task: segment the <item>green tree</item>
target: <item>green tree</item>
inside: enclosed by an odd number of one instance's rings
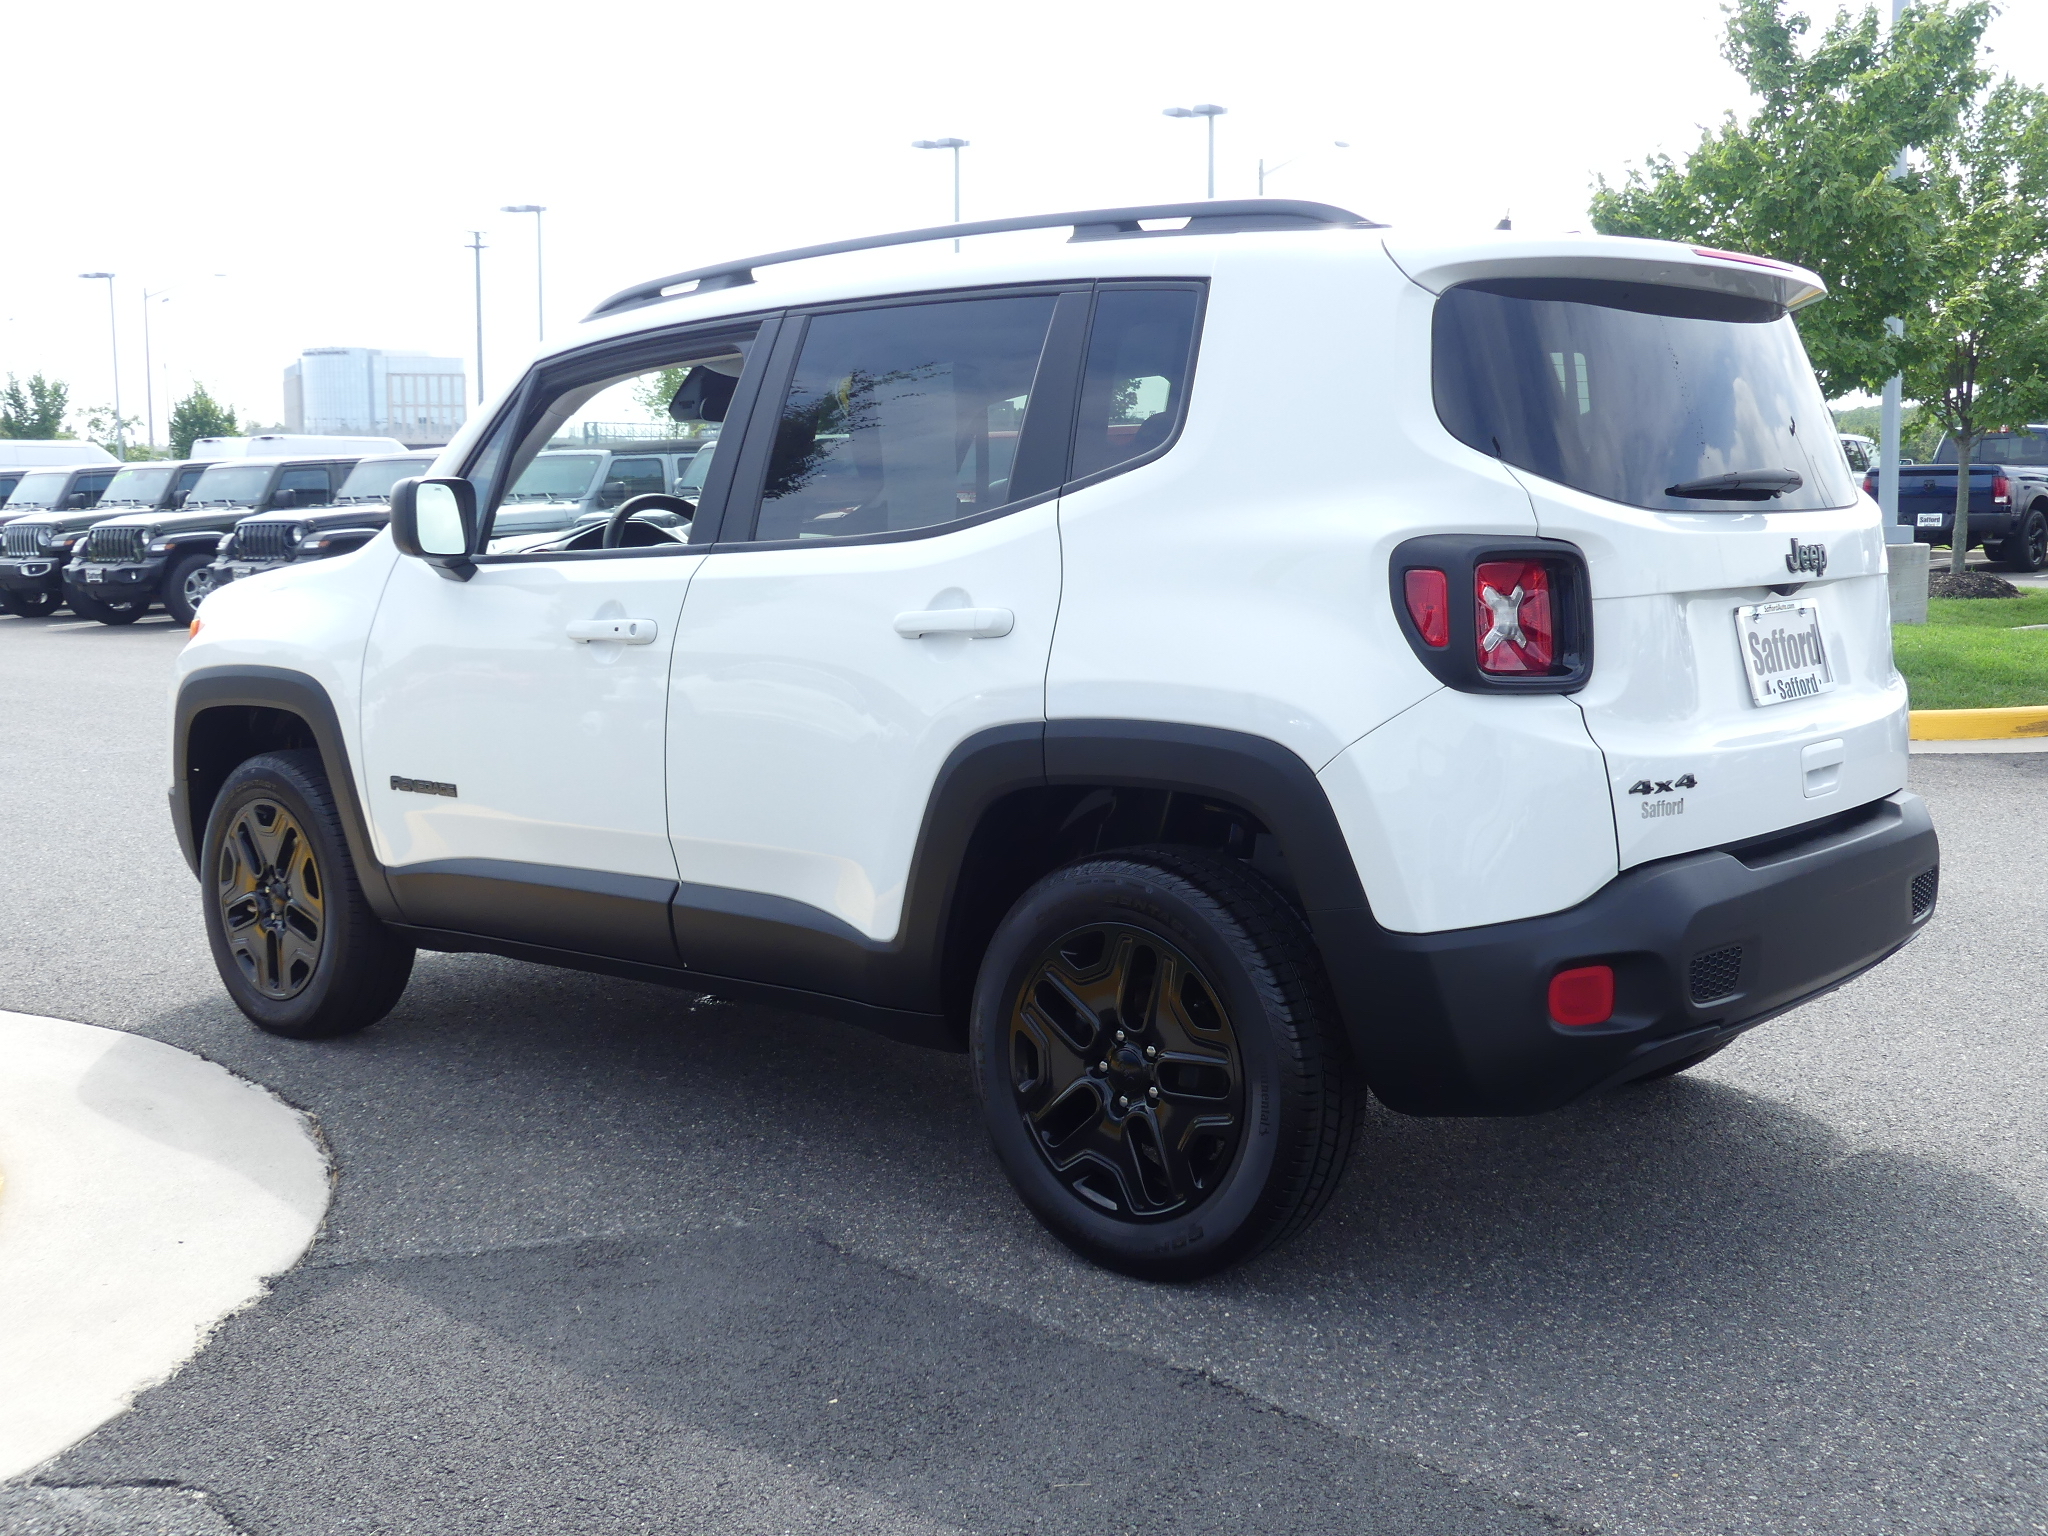
[[[190,394],[175,403],[170,414],[168,430],[173,456],[182,459],[190,455],[193,442],[200,437],[239,435],[234,409],[215,401],[203,384],[195,383]]]
[[[63,425],[68,409],[69,389],[63,381],[48,379],[38,371],[22,385],[10,372],[4,389],[0,389],[0,438],[35,440],[70,438]]]
[[[1880,388],[1904,361],[1905,348],[1889,335],[1882,321],[1923,308],[1935,264],[1930,240],[1940,219],[1937,190],[1922,168],[1894,180],[1893,165],[1901,151],[1918,156],[1955,136],[1961,116],[1987,78],[1977,63],[1978,42],[1992,12],[1987,0],[1913,5],[1888,32],[1873,9],[1838,14],[1813,47],[1802,49],[1809,18],[1785,14],[1785,0],[1734,0],[1722,51],[1761,102],[1746,123],[1729,114],[1682,163],[1653,155],[1617,189],[1598,177],[1592,203],[1594,226],[1604,233],[1684,240],[1778,256],[1816,270],[1830,286],[1830,299],[1800,315],[1801,334],[1829,395]]]
[[[1918,304],[1903,310],[1905,387],[1944,427],[1959,451],[1951,569],[1960,574],[1969,544],[1969,470],[1974,446],[1983,433],[2048,416],[2048,211],[2048,94],[2006,79],[1968,109],[1955,134],[1934,148],[1922,178],[1940,215],[1927,246],[1928,289]]]
[[[143,419],[139,417],[116,417],[112,406],[102,406],[86,414],[85,429],[88,440],[122,458],[131,459],[145,457],[131,440]]]

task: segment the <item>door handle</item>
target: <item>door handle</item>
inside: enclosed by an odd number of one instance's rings
[[[906,638],[917,638],[928,635],[963,635],[974,638],[997,638],[1009,634],[1015,626],[1014,612],[1005,608],[958,608],[951,609],[915,611],[898,614],[894,621],[895,632]]]
[[[610,642],[633,645],[650,644],[658,635],[658,624],[652,619],[627,618],[623,619],[586,619],[570,621],[566,631],[569,639],[579,642]]]

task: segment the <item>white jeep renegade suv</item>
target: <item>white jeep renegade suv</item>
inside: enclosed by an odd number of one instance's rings
[[[260,1028],[307,1039],[364,1028],[395,1005],[417,949],[488,952],[830,1013],[897,1039],[968,1051],[998,1157],[1030,1209],[1074,1249],[1136,1275],[1190,1277],[1245,1258],[1307,1223],[1333,1191],[1365,1090],[1411,1114],[1519,1114],[1688,1068],[1748,1029],[1876,964],[1911,938],[1935,905],[1937,838],[1906,782],[1906,693],[1891,661],[1881,528],[1846,464],[1789,311],[1822,296],[1811,273],[1758,258],[1622,238],[1406,240],[1326,205],[1265,201],[1121,209],[928,230],[733,262],[644,284],[609,299],[394,497],[391,530],[354,554],[231,586],[209,600],[177,679],[171,805],[227,989]],[[504,491],[549,443],[640,416],[721,437],[697,498],[646,494],[537,548],[488,552]],[[1073,239],[947,251],[942,240],[1064,225]]]

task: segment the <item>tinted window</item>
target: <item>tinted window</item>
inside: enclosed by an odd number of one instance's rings
[[[85,507],[95,506],[107,489],[114,477],[112,472],[80,475],[72,494],[85,496]]]
[[[1199,295],[1192,290],[1155,290],[1109,287],[1099,293],[1091,329],[1072,468],[1073,478],[1081,478],[1148,454],[1169,441],[1184,409]]]
[[[838,537],[930,527],[997,508],[1009,501],[1008,470],[1025,417],[1055,299],[1051,294],[902,306],[812,317],[779,418],[755,538],[763,541]]]
[[[2048,434],[2016,433],[1979,439],[1972,447],[1972,464],[2003,464],[2048,465]],[[1958,452],[1953,439],[1944,438],[1938,446],[1934,463],[1953,464],[1958,463]]]
[[[1857,492],[1793,321],[1776,305],[1698,291],[1592,281],[1537,279],[1476,283],[1450,289],[1437,303],[1434,321],[1434,389],[1437,414],[1454,437],[1517,468],[1610,500],[1657,510],[1798,510],[1851,505]],[[1668,488],[1732,473],[1789,471],[1802,483],[1766,501],[1673,496]]]
[[[1844,440],[1842,445],[1845,456],[1852,472],[1861,473],[1869,469],[1869,455],[1861,443]]]
[[[657,458],[634,458],[630,459],[615,459],[608,467],[599,500],[600,506],[615,507],[636,495],[663,492],[666,488],[661,460]]]
[[[180,472],[176,491],[189,493],[204,472],[204,467],[190,467]]]

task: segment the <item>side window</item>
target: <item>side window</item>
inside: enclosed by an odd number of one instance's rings
[[[284,469],[271,500],[274,507],[307,507],[324,503],[330,498],[332,488],[329,469],[323,466]]]
[[[649,458],[613,459],[607,470],[599,499],[599,505],[607,508],[616,507],[632,497],[645,493],[660,493],[666,490],[661,459]]]
[[[1842,445],[1851,470],[1859,474],[1869,470],[1869,457],[1862,444],[1845,440]]]
[[[999,508],[1009,502],[1009,469],[1023,426],[1057,297],[1045,294],[880,307],[811,317],[779,416],[753,539],[760,541],[834,538],[932,527]]]
[[[176,493],[180,499],[193,488],[199,478],[204,472],[204,466],[194,466],[181,471],[176,484]]]
[[[114,474],[108,473],[80,475],[74,486],[74,494],[81,494],[85,497],[84,506],[88,508],[96,506],[111,482]]]
[[[700,333],[687,338],[636,338],[602,356],[542,370],[519,417],[502,422],[471,463],[471,478],[482,480],[489,516],[485,554],[541,558],[612,548],[672,549],[691,540],[695,513],[670,509],[641,510],[607,541],[606,514],[637,495],[669,491],[668,458],[690,454],[710,469],[710,457],[698,445],[712,443],[731,410],[759,338],[755,325],[737,331]],[[685,484],[680,476],[675,493],[694,506],[707,491],[704,478]],[[711,493],[722,498],[722,481],[711,486]]]
[[[1072,466],[1072,479],[1084,478],[1151,453],[1171,439],[1184,411],[1199,301],[1196,290],[1110,286],[1099,291],[1090,333]]]

